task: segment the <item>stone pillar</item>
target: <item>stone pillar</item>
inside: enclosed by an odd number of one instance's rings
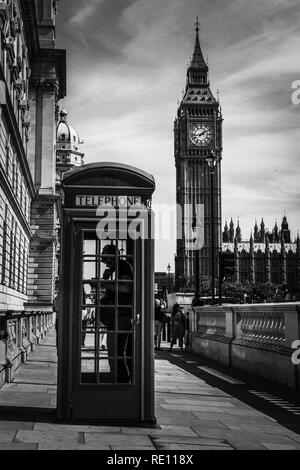
[[[42,48],[55,48],[55,19],[57,7],[58,0],[35,0],[36,4],[37,13],[38,19],[38,25],[40,44]]]
[[[55,194],[56,165],[56,155],[55,151],[56,139],[56,124],[55,115],[56,103],[57,87],[58,85],[56,80],[43,80],[42,83],[43,96],[42,109],[42,127],[41,131],[42,137],[41,166],[41,186],[39,190],[39,194]]]

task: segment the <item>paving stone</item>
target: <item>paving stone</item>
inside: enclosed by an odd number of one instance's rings
[[[190,427],[184,426],[174,426],[170,425],[168,426],[162,426],[161,429],[153,428],[129,428],[131,427],[126,428],[122,427],[122,432],[125,434],[135,434],[139,435],[139,434],[155,436],[167,435],[172,436],[176,436],[197,437],[197,433],[194,432]]]
[[[292,439],[298,443],[300,443],[300,433],[299,435],[291,432],[287,432],[287,435]]]
[[[9,421],[2,421],[1,419],[0,424],[0,431],[4,430],[5,431],[11,431],[15,430],[16,431],[20,429],[24,429],[28,430],[33,429],[34,423],[32,422]]]
[[[263,445],[255,441],[253,442],[243,440],[237,441],[233,440],[229,440],[229,442],[231,445],[235,450],[268,450]]]
[[[8,390],[22,392],[31,391],[33,390],[37,392],[41,392],[54,393],[56,394],[57,390],[57,386],[55,385],[39,384],[21,383],[16,383],[12,382],[14,383],[5,384],[3,388],[1,389],[0,393],[3,391],[10,391]]]
[[[51,444],[44,443],[38,444],[37,449],[38,450],[77,450],[75,451],[83,450],[81,451],[88,450],[111,450],[111,447],[108,445],[103,445],[99,442],[98,445],[90,445],[75,443],[63,443],[55,442]]]
[[[84,425],[64,424],[42,423],[35,423],[33,429],[37,431],[48,431],[71,432],[85,432],[104,433],[108,434],[113,433],[113,434],[122,433],[121,427],[111,426],[104,426]]]
[[[200,420],[190,412],[172,411],[171,413],[166,410],[157,410],[156,415],[157,421],[159,425],[178,425],[179,422],[183,426],[190,426],[188,427],[196,426],[200,424]]]
[[[113,445],[109,447],[112,450],[137,450],[135,451],[146,450],[151,451],[156,450],[156,447],[154,445],[150,446],[151,445],[140,446],[136,447],[138,446],[122,445]]]
[[[201,422],[202,421],[212,421],[222,422],[225,427],[226,425],[226,421],[222,419],[223,414],[203,412],[195,411],[193,413],[197,419]]]
[[[86,444],[93,444],[95,445],[99,443],[103,445],[109,445],[120,446],[127,445],[131,446],[133,445],[137,447],[144,446],[152,446],[152,442],[149,437],[150,436],[144,435],[135,435],[133,436],[129,434],[128,435],[122,434],[124,435],[116,434],[105,434],[90,432],[84,432],[84,439]]]
[[[296,446],[285,444],[264,443],[263,443],[262,444],[263,446],[270,450],[299,450],[300,448],[300,446]]]
[[[50,406],[50,402],[51,398],[47,393],[33,392],[35,391],[29,392],[24,392],[20,393],[16,391],[17,392],[5,391],[0,391],[0,405],[15,406],[47,407]]]
[[[187,406],[191,405],[192,406],[194,405],[204,407],[208,406],[209,407],[227,407],[231,408],[238,405],[229,402],[228,400],[226,401],[217,400],[213,399],[209,399],[210,397],[207,399],[196,398],[192,399],[187,397],[187,398],[176,399],[167,397],[164,400],[166,404],[187,405]],[[243,406],[242,404],[239,406]]]
[[[200,445],[204,445],[223,446],[228,444],[221,439],[209,439],[197,437],[174,436],[165,435],[159,436],[153,436],[153,435],[151,436],[156,446],[160,443],[168,443],[166,442],[173,443],[185,444]]]
[[[224,410],[220,407],[199,406],[195,405],[180,405],[180,409],[182,410],[191,411],[196,411],[210,413],[214,413],[223,414]],[[176,410],[178,409],[178,405],[174,404],[161,404],[161,407],[167,410]]]
[[[0,450],[37,450],[37,444],[33,444],[17,443],[4,443],[0,442]]]
[[[248,429],[248,425],[254,427],[258,425],[262,426],[266,426],[272,428],[276,423],[277,422],[269,420],[268,417],[264,416],[255,416],[249,415],[241,417],[242,416],[236,415],[229,415],[224,413],[220,416],[220,420],[227,426],[231,428],[233,425],[233,430],[235,425],[236,426],[244,426],[246,430]]]
[[[244,424],[238,423],[236,420],[234,424],[228,421],[227,422],[222,419],[222,421],[229,429],[234,430],[241,432],[246,431],[250,431],[258,433],[267,433],[283,435],[287,429],[283,427],[277,424],[277,425],[270,426],[269,424],[264,424],[258,423],[254,424],[252,423]]]
[[[0,442],[12,442],[16,433],[16,430],[10,430],[0,429]]]
[[[33,431],[25,430],[19,430],[15,437],[14,442],[19,443],[21,442],[26,443],[45,443],[49,445],[59,443],[63,444],[68,443],[80,443],[80,437],[78,432],[71,432],[52,430],[54,431],[43,431],[31,430]]]
[[[202,445],[204,446],[198,445],[180,444],[164,443],[160,443],[158,447],[157,445],[158,450],[173,450],[177,451],[184,450],[194,451],[199,450],[235,450],[230,446],[212,446]]]

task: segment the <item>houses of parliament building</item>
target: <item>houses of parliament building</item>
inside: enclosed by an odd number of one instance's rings
[[[238,221],[235,229],[232,218],[229,225],[226,221],[222,235],[222,252],[234,253],[235,265],[235,281],[242,283],[248,281],[254,284],[257,284],[269,282],[278,285],[286,285],[291,292],[299,293],[300,273],[300,241],[298,233],[296,240],[292,240],[287,218],[284,214],[280,227],[275,220],[272,231],[266,230],[264,221],[262,218],[260,225],[255,221],[254,227],[249,239],[243,241],[241,228]]]

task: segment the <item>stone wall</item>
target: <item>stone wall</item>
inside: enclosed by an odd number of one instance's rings
[[[190,337],[191,349],[193,353],[200,355],[237,369],[295,388],[300,388],[300,365],[293,364],[292,357],[294,350],[292,346],[293,342],[300,339],[300,302],[295,303],[242,305],[231,305],[195,307],[191,315],[192,331]]]

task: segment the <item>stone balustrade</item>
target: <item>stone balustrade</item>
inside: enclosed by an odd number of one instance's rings
[[[213,311],[215,312],[204,312],[199,316],[197,324],[198,326],[198,330],[200,333],[212,335],[221,336],[225,335],[226,329],[226,316],[224,311],[218,310]]]
[[[295,387],[299,387],[300,381],[300,366],[293,364],[291,359],[293,351],[292,346],[293,341],[300,339],[300,302],[295,303],[257,304],[203,306],[194,308],[190,315],[190,345],[192,352],[209,358],[230,366],[245,370],[247,372],[262,376],[281,383]]]
[[[252,313],[247,311],[240,313],[241,320],[240,328],[241,332],[239,336],[239,339],[246,344],[254,345],[258,347],[262,347],[273,350],[280,349],[286,345],[285,336],[285,317],[283,312],[264,312]]]
[[[20,364],[27,361],[27,357],[29,352],[34,350],[36,345],[47,333],[50,328],[54,325],[55,320],[53,312],[37,311],[17,311],[19,312],[10,311],[8,312],[0,312],[0,388],[6,382],[12,382],[16,370]]]

